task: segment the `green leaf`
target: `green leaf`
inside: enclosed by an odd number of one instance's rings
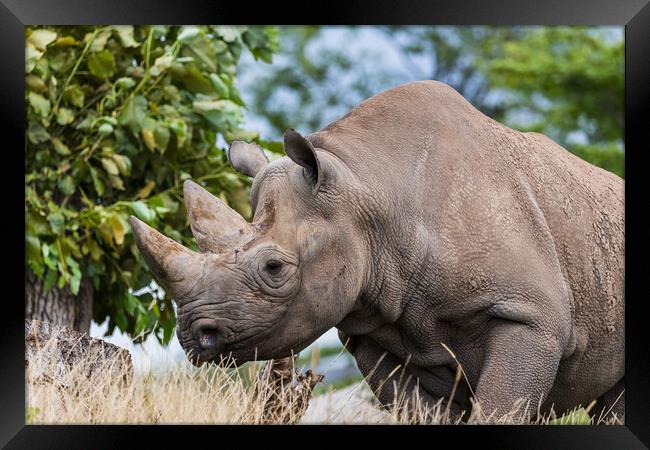
[[[114,118],[110,116],[102,116],[98,118],[97,117],[97,122],[100,123],[107,123],[113,126],[114,127],[118,125],[118,121]]]
[[[134,330],[134,334],[137,335],[141,334],[145,329],[147,325],[148,321],[148,314],[144,313],[145,314],[142,313],[137,315],[136,324]]]
[[[106,28],[97,33],[90,47],[90,52],[97,52],[101,51],[105,48],[106,44],[112,33],[110,28]],[[86,37],[88,40],[91,36],[90,33]]]
[[[131,165],[131,160],[127,157],[123,155],[117,154],[112,155],[113,160],[119,171],[122,176],[129,176],[131,171],[132,163]]]
[[[42,245],[42,252],[44,256],[43,260],[46,266],[51,269],[55,271],[57,270],[58,257],[58,253],[55,253],[56,247],[47,245],[44,242]]]
[[[217,74],[213,73],[214,74],[210,74],[210,80],[215,91],[220,98],[229,98],[229,89],[227,85]]]
[[[51,138],[49,134],[44,127],[37,123],[29,121],[28,129],[28,133],[27,131],[29,141],[34,144],[39,144],[45,142]]]
[[[82,108],[84,104],[85,96],[83,91],[78,84],[74,84],[66,88],[63,95],[63,100],[70,104],[79,108]]]
[[[57,121],[58,124],[62,125],[66,125],[73,122],[75,117],[73,111],[67,108],[59,108],[56,113]]]
[[[48,268],[45,280],[44,287],[45,292],[47,292],[51,289],[55,282],[57,273],[56,270],[52,269],[53,268]]]
[[[156,145],[155,143],[155,139],[152,130],[148,128],[143,128],[141,131],[142,137],[145,144],[148,149],[152,151],[154,150]]]
[[[53,233],[58,235],[64,231],[65,220],[63,215],[59,212],[51,212],[47,217],[49,224],[50,222],[50,227]]]
[[[134,32],[134,27],[131,25],[119,25],[111,27],[118,33],[118,35],[123,47],[135,47],[139,46],[139,43],[135,41],[133,34]]]
[[[161,124],[157,124],[154,130],[153,137],[154,135],[155,144],[156,148],[160,150],[162,154],[167,147],[170,139],[170,133],[169,129],[165,126]]]
[[[93,183],[97,195],[101,197],[104,193],[105,189],[105,185],[98,172],[95,168],[91,167],[90,170]]]
[[[119,175],[119,170],[116,164],[112,159],[104,157],[105,158],[101,158],[101,162],[104,169],[109,175]]]
[[[126,305],[125,303],[126,310],[129,315],[133,316],[139,303],[139,302],[138,298],[133,295],[129,293],[126,298]]]
[[[198,27],[194,26],[186,26],[181,28],[181,32],[177,35],[177,40],[183,43],[190,42],[195,37],[199,35],[200,31]]]
[[[97,242],[93,239],[89,239],[87,242],[88,248],[90,253],[93,260],[99,260],[104,253],[103,251]]]
[[[109,221],[112,231],[114,241],[116,245],[121,246],[124,242],[124,238],[127,228],[124,224],[119,215],[114,213],[109,216]]]
[[[62,193],[66,195],[70,195],[74,193],[75,191],[75,184],[74,180],[70,175],[66,175],[59,181],[57,185],[59,189]]]
[[[202,71],[198,68],[196,64],[187,64],[185,65],[175,64],[168,70],[174,80],[180,82],[185,89],[193,93],[199,93],[208,94],[212,92],[212,85],[208,77],[202,73]]]
[[[145,117],[147,109],[147,101],[145,97],[139,95],[128,101],[118,119],[119,125],[128,127],[135,136],[140,132],[141,124]]]
[[[245,108],[246,106],[245,102],[240,98],[239,92],[233,85],[230,89],[230,94],[229,98],[236,104],[240,106]]]
[[[169,127],[176,136],[178,143],[178,147],[182,147],[186,137],[188,128],[186,123],[182,119],[178,119],[170,122]]]
[[[57,37],[57,33],[50,30],[44,29],[33,30],[27,41],[34,45],[35,48],[39,50],[44,51],[48,45],[54,41]]]
[[[232,42],[236,41],[247,28],[239,26],[214,26],[213,28],[216,34],[221,37],[224,41],[228,42]]]
[[[70,154],[70,151],[67,145],[62,142],[59,138],[55,137],[54,136],[51,140],[54,150],[59,154],[64,156]]]
[[[216,60],[216,52],[212,40],[208,38],[205,34],[201,32],[190,41],[187,44],[186,50],[191,52],[190,54],[195,57],[198,62],[209,71],[212,72],[217,69]]]
[[[115,316],[115,321],[119,328],[123,331],[128,331],[128,321],[125,314],[124,315],[124,311],[120,309],[116,311]]]
[[[163,337],[163,343],[166,344],[170,341],[173,336],[175,326],[174,322],[170,321],[168,322],[163,322],[161,325],[163,329],[164,332]]]
[[[170,67],[173,61],[173,55],[164,55],[155,59],[154,65],[151,69],[152,76],[158,76]]]
[[[115,60],[112,53],[108,50],[103,50],[92,54],[88,58],[88,63],[87,61],[88,68],[92,74],[101,79],[107,79],[114,75],[116,68]]]
[[[56,46],[61,47],[77,46],[79,43],[74,37],[70,36],[65,36],[57,39],[56,40],[53,45]]]
[[[272,58],[274,42],[269,42],[269,37],[267,34],[268,29],[258,27],[248,29],[242,36],[242,39],[253,55],[256,60],[260,59],[267,63],[272,63]]]
[[[109,181],[112,187],[113,187],[119,190],[125,190],[125,188],[122,180],[119,175],[109,175]]]
[[[102,123],[98,128],[98,133],[102,136],[106,137],[113,133],[114,129],[112,125],[109,123]]]
[[[122,77],[117,80],[116,79],[115,85],[122,88],[127,89],[131,88],[135,86],[135,82],[132,78],[128,77]]]
[[[135,214],[138,218],[147,223],[151,223],[154,219],[155,215],[154,211],[149,208],[146,203],[141,201],[137,201],[130,204],[134,214]]]
[[[150,194],[152,190],[155,186],[155,182],[154,182],[150,180],[145,184],[145,186],[138,191],[137,196],[139,198],[147,198]]]
[[[44,270],[43,265],[43,259],[41,251],[41,244],[38,237],[30,234],[26,234],[25,238],[26,244],[26,252],[27,260],[33,272],[38,276],[42,276]]]
[[[33,74],[29,74],[25,77],[25,81],[27,88],[35,92],[41,92],[47,90],[47,86],[41,78]]]
[[[69,256],[66,257],[66,262],[71,269],[72,273],[70,280],[70,289],[73,295],[77,295],[79,291],[80,284],[81,278],[81,272],[78,263],[74,259]]]
[[[41,116],[45,117],[49,114],[50,110],[50,102],[46,98],[41,95],[31,91],[28,95],[28,100],[30,105],[34,111]]]
[[[26,64],[25,69],[25,73],[29,73],[33,71],[37,63],[43,54],[44,53],[32,47],[27,47],[25,51],[25,58]]]
[[[229,100],[194,100],[193,105],[194,111],[202,115],[215,130],[235,130],[243,120],[243,116],[239,106]]]
[[[73,256],[77,258],[81,258],[82,256],[79,246],[74,238],[70,237],[66,237],[64,241],[66,247]]]

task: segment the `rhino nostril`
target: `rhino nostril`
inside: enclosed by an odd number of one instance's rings
[[[204,350],[210,350],[216,348],[218,344],[218,340],[219,334],[217,330],[212,328],[204,328],[199,331],[199,346]]]

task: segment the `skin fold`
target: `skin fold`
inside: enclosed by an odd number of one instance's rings
[[[542,134],[517,132],[483,115],[448,85],[430,80],[402,85],[369,98],[343,117],[306,138],[291,129],[284,134],[286,156],[269,163],[257,145],[238,142],[230,146],[229,159],[236,169],[254,178],[250,196],[255,215],[251,224],[192,181],[185,184],[185,200],[193,231],[202,253],[193,253],[134,218],[130,219],[138,246],[157,279],[170,291],[178,305],[178,333],[181,344],[198,363],[228,357],[239,363],[255,359],[282,358],[298,352],[334,326],[383,405],[393,405],[400,395],[417,395],[426,405],[449,400],[458,366],[451,349],[468,379],[457,387],[450,409],[455,412],[469,410],[472,391],[485,413],[508,413],[519,398],[559,412],[600,399],[599,406],[609,408],[624,386],[624,182],[619,177],[581,160]],[[621,415],[624,403],[621,397],[614,408]]]

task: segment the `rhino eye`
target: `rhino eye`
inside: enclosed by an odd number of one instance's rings
[[[265,269],[270,275],[276,275],[281,271],[282,267],[282,262],[278,260],[273,259],[266,262]]]
[[[299,277],[296,277],[298,270],[298,261],[296,257],[290,253],[277,248],[269,248],[261,248],[256,254],[255,262],[256,266],[252,274],[261,290],[265,293],[275,298],[284,298],[294,291],[299,284]]]

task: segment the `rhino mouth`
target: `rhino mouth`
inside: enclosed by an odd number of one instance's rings
[[[273,333],[276,326],[251,334],[243,336],[235,334],[230,324],[226,325],[223,321],[207,319],[197,319],[189,327],[191,337],[183,347],[191,363],[198,367],[208,362],[227,365],[235,364],[235,365],[258,359],[257,348],[258,344],[268,339]]]
[[[197,332],[196,337],[192,341],[191,347],[186,352],[188,358],[197,368],[208,362],[230,366],[236,366],[251,361],[259,361],[269,359],[283,358],[292,354],[291,350],[284,352],[272,352],[267,355],[268,349],[260,352],[259,345],[268,342],[278,327],[278,323],[270,327],[250,334],[238,335],[231,331],[231,339],[223,339],[223,327],[205,328]]]
[[[219,359],[226,351],[228,345],[234,342],[235,334],[228,324],[221,321],[202,318],[194,321],[190,324],[189,328],[191,339],[184,347],[191,362],[198,366],[208,361],[214,361]]]

